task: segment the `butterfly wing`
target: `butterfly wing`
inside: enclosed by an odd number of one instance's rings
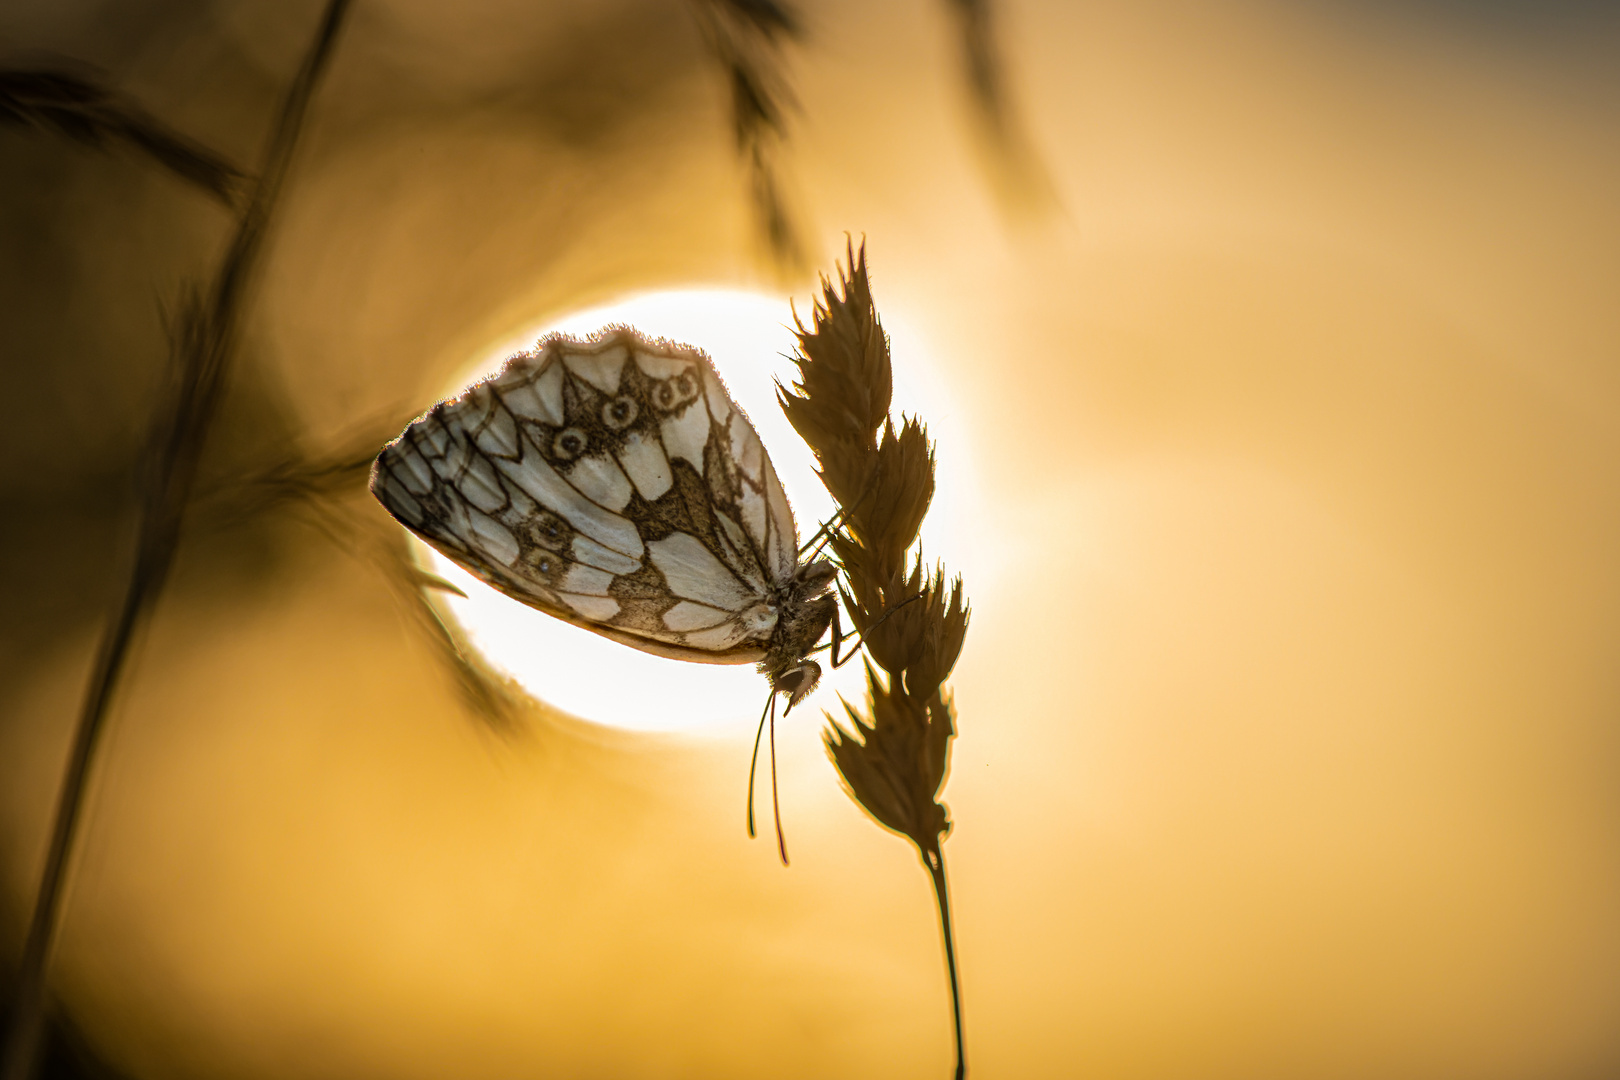
[[[704,662],[741,663],[759,660],[776,626],[775,598],[796,569],[796,533],[782,487],[753,428],[727,394],[707,358],[695,349],[647,340],[629,328],[617,328],[582,342],[554,335],[533,352],[513,357],[502,372],[422,415],[378,456],[370,487],[389,512],[438,550],[507,595],[564,620],[654,654]]]

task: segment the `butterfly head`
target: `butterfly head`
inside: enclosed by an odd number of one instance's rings
[[[837,567],[827,560],[815,560],[801,566],[780,600],[779,616],[774,628],[768,653],[760,668],[770,679],[773,693],[787,694],[788,702],[784,715],[813,691],[821,676],[822,666],[807,657],[830,626],[836,607],[836,598],[825,594],[836,578]]]
[[[812,692],[821,677],[822,669],[817,662],[805,659],[776,676],[772,681],[772,691],[788,695],[788,702],[784,710],[784,716],[797,704]]]

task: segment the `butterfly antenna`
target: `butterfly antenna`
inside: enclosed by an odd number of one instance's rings
[[[811,561],[818,557],[832,539],[833,532],[824,530],[826,534],[809,554],[801,557],[801,561]]]
[[[766,708],[762,713],[751,757],[747,801],[747,835],[753,839],[756,835],[754,815],[754,800],[755,778],[758,754],[766,721],[766,716],[775,697],[774,689],[769,695]],[[773,746],[774,744],[774,726],[773,728]]]
[[[835,515],[822,525],[818,530],[800,549],[800,559],[804,560],[805,554],[813,548],[812,556],[819,553],[831,539],[833,530],[841,525],[844,519],[861,505],[875,489],[875,482],[869,482],[865,491],[854,503],[846,507],[841,507]]]
[[[822,525],[818,530],[801,548],[799,554],[801,561],[805,558],[807,551],[812,556],[820,551],[831,538],[832,530],[838,526],[847,513],[846,509],[840,509],[834,517]]]
[[[785,841],[782,830],[777,785],[777,774],[774,729],[775,710],[774,709],[775,693],[773,692],[768,710],[770,717],[770,742],[773,812],[780,856],[783,865],[787,866],[789,862],[785,847]]]

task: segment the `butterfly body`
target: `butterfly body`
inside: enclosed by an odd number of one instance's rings
[[[821,667],[807,658],[835,619],[834,567],[823,559],[800,563],[796,527],[783,490],[760,440],[703,353],[618,327],[582,341],[555,335],[509,360],[501,372],[423,414],[380,453],[373,467],[370,488],[391,514],[429,544],[492,586],[531,607],[648,653],[704,663],[755,663],[792,706],[815,686]]]

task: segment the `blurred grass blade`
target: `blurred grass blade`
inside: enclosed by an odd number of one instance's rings
[[[784,46],[802,37],[802,26],[793,8],[776,0],[692,0],[698,21],[728,83],[735,147],[747,173],[747,188],[759,235],[780,273],[793,277],[808,268],[804,245],[785,194],[778,163],[778,150],[787,139],[786,118],[796,104],[785,73]]]
[[[1008,89],[1005,63],[997,46],[992,0],[943,0],[956,27],[961,68],[965,80],[985,168],[991,185],[1004,208],[1017,214],[1041,215],[1058,208],[1056,190]]]
[[[285,97],[271,134],[262,168],[206,297],[194,295],[185,300],[174,346],[178,368],[170,397],[154,419],[133,562],[120,607],[102,638],[66,766],[45,863],[27,935],[0,1080],[29,1080],[34,1072],[44,1021],[45,973],[58,920],[65,871],[76,832],[89,765],[135,632],[150,613],[172,568],[184,512],[237,341],[244,298],[257,269],[264,242],[307,108],[334,46],[350,0],[329,0],[321,25]]]
[[[197,493],[195,500],[210,526],[238,525],[281,508],[290,509],[367,568],[381,573],[413,629],[425,635],[471,711],[499,731],[513,731],[522,697],[467,644],[453,619],[447,620],[427,595],[430,590],[466,597],[461,588],[417,566],[400,532],[378,520],[367,486],[377,447],[405,422],[392,418],[364,428],[351,442],[352,448],[322,459],[297,453],[268,467]]]
[[[204,190],[228,206],[237,207],[246,187],[245,175],[217,153],[166,126],[134,103],[87,79],[58,71],[0,71],[0,124],[30,125],[50,130],[82,144],[100,149],[119,142],[129,145],[180,178]]]

